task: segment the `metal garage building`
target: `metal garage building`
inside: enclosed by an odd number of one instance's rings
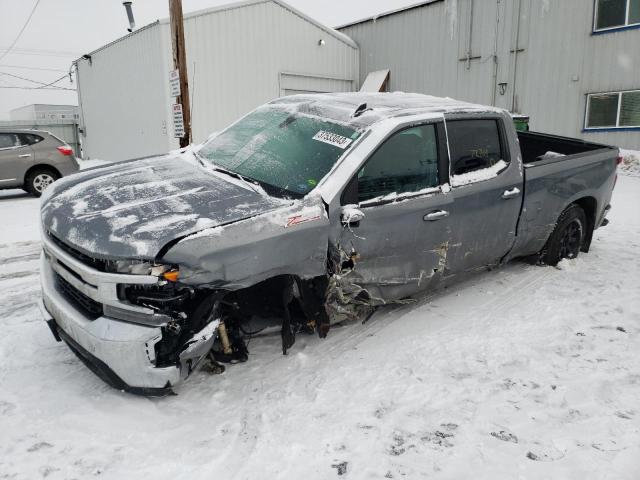
[[[369,72],[390,69],[389,89],[451,97],[485,104],[491,104],[530,116],[532,129],[556,134],[580,137],[593,141],[640,149],[640,0],[429,0],[404,9],[393,11],[336,28],[356,41],[360,49],[360,84]]]
[[[219,130],[260,104],[283,95],[308,92],[352,91],[358,88],[359,58],[357,45],[345,35],[322,25],[279,0],[250,0],[245,2],[199,11],[185,15],[184,24],[192,115],[193,142],[201,142],[212,132]],[[80,58],[76,62],[84,158],[100,158],[114,161],[163,153],[178,146],[172,130],[168,74],[173,69],[169,20],[159,20]]]

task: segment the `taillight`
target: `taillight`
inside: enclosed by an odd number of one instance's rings
[[[623,156],[619,155],[618,157],[617,155],[616,164],[618,165],[622,164],[624,159]]]
[[[58,146],[57,149],[62,155],[66,156],[73,155],[73,150],[70,146],[66,145],[61,145],[63,146]]]

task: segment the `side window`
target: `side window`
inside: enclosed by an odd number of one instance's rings
[[[372,155],[358,173],[358,202],[395,193],[416,192],[425,188],[438,186],[438,150],[435,124],[428,124],[407,129],[397,132],[383,143]]]
[[[5,148],[11,148],[20,146],[21,144],[17,135],[10,133],[0,133],[0,149]]]
[[[451,175],[459,175],[491,167],[504,158],[501,145],[498,121],[493,119],[474,119],[472,120],[451,120],[446,123],[450,155]]]
[[[32,145],[37,143],[43,140],[43,138],[37,135],[33,134],[20,134],[22,145]]]

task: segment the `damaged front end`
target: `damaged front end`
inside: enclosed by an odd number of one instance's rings
[[[165,395],[190,375],[210,350],[217,335],[220,319],[216,292],[195,290],[178,282],[176,266],[149,265],[139,261],[125,266],[109,261],[88,261],[87,256],[68,246],[47,233],[43,237],[43,253],[41,259],[42,311],[56,339],[65,341],[77,356],[105,381],[116,388],[146,395]]]

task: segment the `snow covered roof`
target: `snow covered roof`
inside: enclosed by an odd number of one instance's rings
[[[404,115],[425,114],[431,113],[436,114],[488,111],[497,112],[504,112],[499,108],[465,102],[445,97],[439,97],[414,93],[394,92],[390,93],[353,92],[355,93],[336,93],[305,95],[297,95],[282,97],[271,102],[272,105],[281,105],[290,107],[302,112],[327,118],[356,127],[367,127],[383,119]],[[366,111],[354,118],[353,114],[358,107],[366,103]]]
[[[403,12],[409,10],[422,7],[430,4],[444,1],[446,0],[424,0],[419,2],[395,9],[384,12],[379,14],[354,21],[339,26],[333,27],[338,30],[355,25],[369,21],[374,21],[380,18]]]

